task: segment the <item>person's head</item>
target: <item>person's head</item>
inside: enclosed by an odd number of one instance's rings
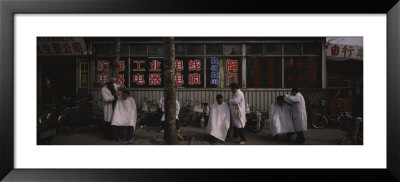
[[[277,96],[277,104],[281,106],[284,104],[284,97],[282,96]]]
[[[52,87],[51,86],[51,81],[50,77],[46,76],[44,82],[45,86],[48,88]]]
[[[112,78],[108,78],[106,83],[107,87],[111,88],[115,85],[112,84],[114,83]]]
[[[128,99],[129,97],[129,91],[125,90],[123,90],[122,95],[124,100]]]
[[[238,85],[235,83],[233,83],[228,86],[230,87],[232,92],[235,93],[236,93],[236,92],[238,89]]]
[[[219,94],[216,96],[216,99],[218,103],[218,104],[222,104],[223,102],[223,96]]]
[[[300,90],[299,88],[292,88],[291,93],[291,95],[295,96]]]

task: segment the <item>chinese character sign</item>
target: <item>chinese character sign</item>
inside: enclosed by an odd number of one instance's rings
[[[87,87],[88,85],[88,61],[85,60],[80,62],[80,71],[81,81],[80,83],[81,87]]]
[[[212,88],[224,88],[228,87],[228,85],[232,83],[236,83],[241,84],[241,59],[240,57],[232,58],[227,58],[209,57],[211,58],[207,58],[207,87]]]
[[[84,38],[74,37],[38,37],[37,40],[37,55],[86,55],[87,51],[85,43],[83,39]]]
[[[115,62],[114,61],[113,58],[96,58],[95,64],[95,74],[96,82],[95,84],[99,87],[100,87],[104,86],[107,81],[112,75],[112,69],[117,69],[118,74],[117,74],[115,78],[117,83],[123,85],[125,85],[125,87],[128,87],[128,70],[128,58],[122,58],[118,61],[116,66],[111,65]]]
[[[187,57],[183,58],[176,58],[175,63],[175,69],[176,73],[175,78],[175,82],[178,88],[202,88],[204,83],[203,81],[204,77],[204,71],[203,66],[204,58],[198,57],[194,57],[190,58]]]
[[[130,69],[131,73],[130,77],[131,81],[131,86],[134,87],[163,87],[163,81],[162,77],[163,71],[162,73],[163,67],[163,60],[158,58],[159,59],[139,58],[131,58],[131,64],[130,62],[131,67]]]
[[[363,60],[363,48],[362,46],[352,45],[331,44],[329,44],[327,50],[327,56],[331,57],[346,58],[359,60]]]

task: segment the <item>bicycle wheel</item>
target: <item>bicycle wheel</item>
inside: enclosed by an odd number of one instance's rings
[[[311,123],[313,127],[317,129],[321,129],[327,127],[328,123],[328,119],[324,116],[320,114],[313,114],[311,118]]]

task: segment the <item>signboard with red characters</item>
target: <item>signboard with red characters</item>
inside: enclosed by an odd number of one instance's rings
[[[87,49],[84,41],[83,38],[73,37],[38,37],[37,40],[37,55],[40,56],[53,55],[51,56],[60,55],[87,55]]]
[[[131,83],[131,87],[145,87],[162,88],[163,86],[163,59],[157,58],[131,58],[131,64],[130,62],[131,68],[131,73],[130,77]]]
[[[204,65],[204,59],[199,57],[197,58],[190,58],[184,57],[186,58],[176,58],[175,65],[176,74],[175,77],[175,82],[178,88],[203,88],[204,86],[204,73],[203,69]]]
[[[329,44],[327,50],[327,57],[330,57],[334,59],[341,60],[348,59],[363,60],[363,48],[362,46],[352,45],[331,44]]]
[[[113,58],[96,58],[95,65],[96,63],[95,72],[95,86],[96,84],[99,88],[100,87],[104,86],[107,81],[112,75],[112,69],[115,67],[112,65],[114,61]],[[129,66],[128,58],[120,58],[116,67],[117,70],[118,68],[118,74],[116,78],[115,78],[117,83],[122,85],[122,83],[126,87],[128,87],[129,81],[128,77],[129,69],[128,64]]]

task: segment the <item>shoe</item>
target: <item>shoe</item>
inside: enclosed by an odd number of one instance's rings
[[[122,141],[118,138],[119,139],[114,139],[112,140],[116,143],[118,143]]]
[[[178,128],[177,133],[180,133],[180,129],[179,130]]]
[[[131,138],[127,139],[127,142],[132,142],[133,140],[134,139]]]
[[[238,144],[243,145],[247,143],[244,141],[242,141]]]
[[[161,128],[160,133],[164,133],[164,130],[162,129]]]

